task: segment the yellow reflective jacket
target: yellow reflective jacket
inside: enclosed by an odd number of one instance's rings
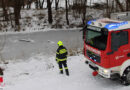
[[[56,60],[57,62],[62,61],[68,60],[67,59],[67,53],[68,55],[67,49],[63,46],[59,46],[56,53]]]

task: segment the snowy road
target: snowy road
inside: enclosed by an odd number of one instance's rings
[[[31,33],[21,34],[14,34],[4,35],[5,38],[6,36],[6,42],[4,48],[3,52],[2,50],[2,55],[4,59],[23,59],[28,58],[36,54],[40,53],[44,53],[46,55],[55,54],[55,52],[57,48],[57,42],[58,40],[62,40],[65,45],[68,48],[66,49],[74,48],[72,49],[76,48],[80,48],[83,47],[82,36],[82,32],[79,32],[79,30],[69,30],[71,31],[65,30],[61,30],[63,31],[56,31],[40,32]],[[28,40],[26,41],[23,40]],[[30,42],[27,41],[32,41]]]

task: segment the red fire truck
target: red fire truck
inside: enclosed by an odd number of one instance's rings
[[[130,21],[121,21],[113,20],[106,18],[103,19],[93,20],[87,22],[87,24],[84,28],[83,31],[84,49],[84,55],[87,59],[87,61],[86,61],[91,69],[95,70],[93,71],[95,72],[102,76],[106,78],[110,78],[112,79],[117,78],[121,80],[122,84],[127,85],[129,85],[130,83]]]

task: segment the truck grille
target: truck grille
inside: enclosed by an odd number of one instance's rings
[[[86,53],[88,57],[96,62],[100,63],[100,56],[88,50],[87,49]]]

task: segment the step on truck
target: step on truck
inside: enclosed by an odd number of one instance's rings
[[[114,20],[106,18],[103,19],[93,20],[88,21],[86,25],[83,29],[84,50],[84,55],[87,59],[86,63],[88,63],[89,67],[94,70],[93,74],[95,75],[98,74],[104,77],[104,78],[108,78],[113,79],[117,78],[121,81],[123,85],[129,85],[130,83],[130,21],[124,21]]]

